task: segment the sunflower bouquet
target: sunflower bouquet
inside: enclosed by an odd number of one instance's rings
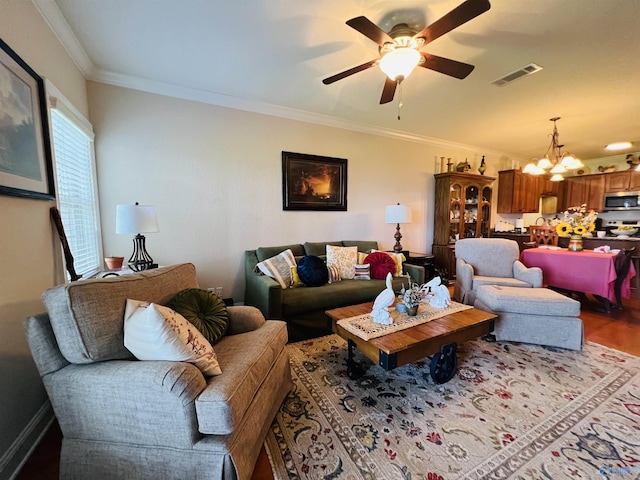
[[[595,222],[597,218],[597,212],[591,210],[587,211],[586,204],[582,204],[581,206],[568,208],[562,215],[556,226],[556,231],[559,235],[564,236],[572,234],[579,235],[583,235],[588,232],[591,232],[595,230]]]

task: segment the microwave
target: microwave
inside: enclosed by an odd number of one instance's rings
[[[640,210],[640,191],[636,191],[634,192],[617,192],[605,193],[604,198],[604,211],[615,211],[636,210]]]

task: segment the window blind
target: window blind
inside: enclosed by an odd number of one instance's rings
[[[57,188],[58,206],[71,252],[74,258],[75,271],[86,279],[100,270],[102,263],[100,256],[100,234],[98,218],[97,193],[94,168],[92,139],[58,109],[51,109],[52,134]]]

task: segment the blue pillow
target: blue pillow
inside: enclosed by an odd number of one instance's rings
[[[298,263],[297,269],[300,279],[306,286],[311,287],[320,286],[326,284],[328,281],[328,270],[324,261],[317,256],[308,255],[301,258]]]

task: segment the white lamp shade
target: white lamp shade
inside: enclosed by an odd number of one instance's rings
[[[143,205],[117,205],[116,218],[116,234],[123,234],[153,233],[159,231],[156,208],[155,206]]]
[[[385,210],[385,223],[392,224],[410,223],[410,216],[408,207],[405,205],[399,205],[395,205],[387,206]]]

